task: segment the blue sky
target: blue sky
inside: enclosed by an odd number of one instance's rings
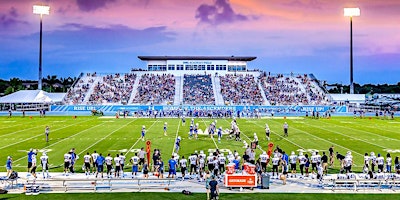
[[[51,7],[51,14],[43,18],[43,75],[55,75],[59,77],[78,76],[80,72],[103,72],[108,73],[127,72],[132,68],[144,67],[145,63],[137,59],[138,55],[216,55],[257,56],[256,60],[249,63],[250,68],[260,69],[274,73],[313,73],[318,78],[333,83],[349,84],[349,19],[343,16],[343,7],[360,7],[362,16],[353,18],[354,40],[354,79],[356,83],[396,83],[400,81],[397,74],[400,74],[400,29],[398,24],[400,20],[400,1],[394,0],[377,1],[373,0],[338,0],[332,1],[320,0],[163,0],[48,0],[43,2]],[[0,78],[5,79],[16,77],[23,79],[38,79],[39,32],[39,16],[32,14],[32,5],[38,1],[26,0],[2,0],[0,7]]]

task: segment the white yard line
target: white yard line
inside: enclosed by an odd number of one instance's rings
[[[44,149],[48,149],[50,147],[55,145],[68,139],[72,137],[76,136],[89,130],[104,124],[104,123],[100,124],[99,124],[95,126],[89,128],[81,131],[75,134],[65,138],[54,143],[53,143],[45,148]],[[17,162],[25,158],[27,158],[27,156],[25,156],[16,160],[13,161],[16,162]],[[42,150],[43,150],[43,149],[39,149]]]
[[[174,141],[173,139],[173,144],[172,151],[171,155],[173,155],[175,151],[175,142],[178,136],[180,128],[181,123],[181,119],[180,121],[179,119],[178,126],[176,133]]]
[[[137,141],[131,146],[127,152],[126,151],[125,157],[128,158],[127,156],[135,146],[141,139],[141,137],[139,137]],[[146,131],[151,129],[152,128],[154,124],[157,124],[155,123],[159,121],[157,120],[154,122],[153,123]]]
[[[3,149],[17,144],[30,140],[34,138],[40,137],[40,136],[44,137],[44,133],[41,133],[41,134],[30,137],[23,140],[17,141],[19,142],[14,143],[1,147],[0,148],[1,149]],[[89,121],[91,120],[85,120],[87,121],[84,121],[76,123],[63,127],[62,127],[58,129],[53,130],[53,132],[56,131],[67,128],[72,126],[76,126],[74,125],[82,123]],[[90,119],[92,120],[94,119]]]
[[[329,141],[327,140],[314,135],[302,130],[295,128],[291,127],[293,128],[289,127],[289,129],[292,129],[297,130],[306,134],[315,138],[319,138],[317,139],[324,141],[328,143],[334,144],[334,145],[350,151],[354,152],[354,153],[359,155],[363,157],[364,155],[357,152],[353,150],[346,147],[340,145],[331,141]],[[271,121],[273,120],[269,121],[270,122],[272,122],[280,124],[277,122],[273,121]]]
[[[108,134],[102,138],[91,145],[77,154],[78,155],[82,154],[83,153],[95,145],[107,138],[114,133],[130,124],[131,123],[135,121],[134,119],[133,121],[131,121],[122,126]]]
[[[399,139],[392,138],[384,136],[377,134],[367,131],[356,129],[350,127],[342,126],[334,124],[330,124],[326,122],[322,122],[324,121],[320,122],[323,123],[339,127],[348,129],[352,130],[366,133],[372,135],[385,138],[391,140],[400,141]],[[386,131],[398,134],[398,133],[393,131],[387,130],[384,131]],[[383,130],[384,129],[377,129],[379,130]],[[376,128],[375,126],[374,128]]]
[[[320,129],[330,132],[334,133],[347,137],[351,138],[355,140],[361,141],[369,144],[375,146],[386,149],[390,149],[387,147],[386,147],[373,143],[367,141],[363,139],[356,138],[348,135],[343,134],[339,132],[323,128],[319,127],[320,126],[315,126],[308,124],[306,125],[310,126]]]
[[[211,138],[214,143],[216,147],[216,149],[219,149],[218,146],[215,141],[213,137],[211,137]],[[207,125],[203,118],[202,119],[202,120],[205,125],[205,126],[207,130]],[[205,129],[204,128],[204,130],[205,130]],[[208,137],[208,136],[207,135],[207,137]]]

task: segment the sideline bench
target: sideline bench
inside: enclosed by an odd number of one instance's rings
[[[41,191],[47,191],[57,189],[61,189],[65,191],[65,192],[73,190],[92,190],[93,192],[105,190],[109,191],[123,189],[136,189],[140,191],[144,189],[169,189],[174,183],[176,179],[155,179],[157,178],[149,179],[126,179],[123,178],[119,179],[54,179],[32,180],[27,180],[26,185],[39,185]]]

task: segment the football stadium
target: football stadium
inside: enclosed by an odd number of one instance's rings
[[[48,78],[42,78],[42,15],[49,15],[49,6],[33,6],[34,14],[40,14],[40,37],[39,80],[24,88],[0,95],[0,162],[0,187],[1,199],[117,199],[255,199],[313,199],[317,198],[336,199],[399,199],[400,187],[400,124],[399,117],[400,93],[370,93],[354,92],[352,56],[349,93],[333,93],[323,79],[318,79],[318,72],[296,73],[273,73],[263,68],[248,67],[259,59],[256,54],[252,56],[192,55],[137,54],[136,58],[139,67],[116,71],[111,65],[108,73],[81,69],[76,78],[64,79],[70,82],[63,92],[54,92],[57,85]],[[359,9],[352,8],[351,12],[345,9],[345,17],[360,16]],[[75,60],[83,59],[79,57],[68,57]],[[234,19],[241,19],[238,13]],[[215,3],[227,2],[222,0]]]

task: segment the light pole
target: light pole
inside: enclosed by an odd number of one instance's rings
[[[33,13],[35,14],[39,14],[40,16],[40,39],[39,56],[39,75],[38,86],[38,90],[42,90],[42,21],[43,15],[49,15],[50,7],[48,6],[38,5],[34,5],[33,8]]]
[[[360,9],[358,8],[344,8],[344,16],[346,16],[350,18],[350,94],[354,94],[354,90],[353,75],[353,47],[352,30],[352,17],[355,16],[360,16]]]

